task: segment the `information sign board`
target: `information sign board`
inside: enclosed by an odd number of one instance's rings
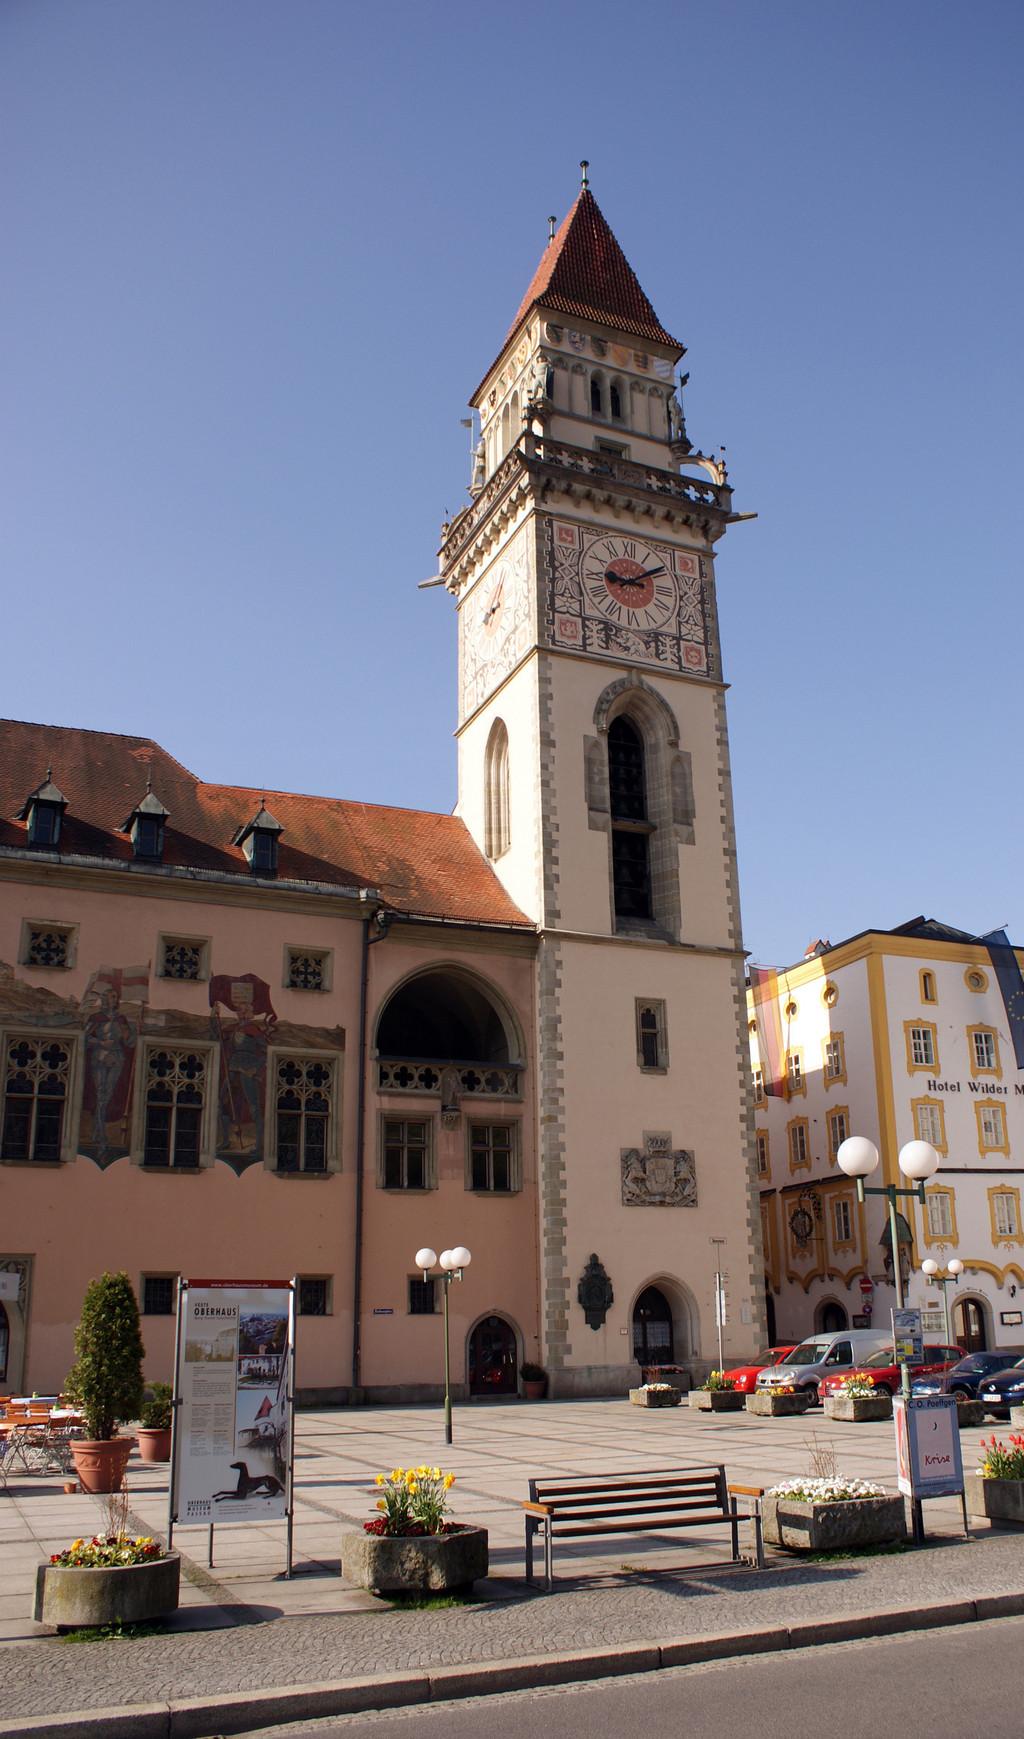
[[[892,1314],[893,1336],[896,1362],[919,1363],[923,1362],[923,1339],[921,1313],[918,1309],[893,1309]]]
[[[904,1397],[900,1394],[892,1400],[896,1443],[898,1487],[901,1494],[917,1499],[963,1494],[964,1482],[960,1440],[955,1398],[944,1395]]]
[[[170,1513],[171,1524],[207,1525],[281,1519],[290,1515],[294,1323],[294,1288],[288,1281],[183,1280],[179,1295],[178,1347],[175,1378],[175,1424]]]

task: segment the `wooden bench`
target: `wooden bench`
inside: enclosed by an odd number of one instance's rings
[[[724,1465],[714,1465],[546,1479],[529,1479],[530,1499],[524,1500],[526,1581],[533,1583],[533,1535],[543,1533],[546,1589],[553,1587],[552,1559],[554,1538],[579,1538],[726,1524],[731,1528],[732,1560],[764,1566],[759,1488],[728,1485]],[[754,1532],[754,1558],[744,1558],[739,1551],[738,1530],[740,1523],[750,1521]],[[737,1497],[750,1501],[746,1514],[737,1508]]]

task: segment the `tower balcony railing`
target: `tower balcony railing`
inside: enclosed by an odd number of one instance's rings
[[[526,430],[494,471],[472,503],[442,529],[441,558],[443,566],[450,566],[460,555],[497,502],[517,480],[539,467],[549,474],[553,470],[652,495],[687,506],[727,516],[733,514],[731,485],[682,475],[676,471],[639,463],[615,454],[580,447]]]
[[[458,1096],[516,1098],[521,1096],[523,1065],[456,1062],[445,1063],[416,1059],[378,1059],[378,1091],[437,1095],[444,1087],[447,1092],[457,1082]]]

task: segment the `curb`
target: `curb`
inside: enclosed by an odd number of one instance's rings
[[[0,1721],[0,1739],[205,1739],[283,1724],[647,1672],[780,1650],[817,1646],[1024,1615],[1024,1591],[854,1615],[783,1627],[720,1633],[675,1642],[644,1644],[457,1666],[409,1674],[377,1675],[240,1694],[219,1695]]]

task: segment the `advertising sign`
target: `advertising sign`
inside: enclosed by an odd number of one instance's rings
[[[293,1287],[289,1282],[190,1280],[181,1284],[176,1382],[175,1452],[171,1491],[171,1521],[184,1525],[206,1525],[282,1519],[290,1513],[291,1407],[291,1371],[294,1340]]]
[[[950,1395],[906,1397],[894,1396],[893,1409],[897,1456],[898,1489],[903,1495],[918,1499],[962,1494],[964,1490],[963,1469],[955,1399]]]
[[[892,1314],[893,1336],[896,1362],[923,1362],[923,1340],[921,1312],[915,1309],[893,1309]]]

